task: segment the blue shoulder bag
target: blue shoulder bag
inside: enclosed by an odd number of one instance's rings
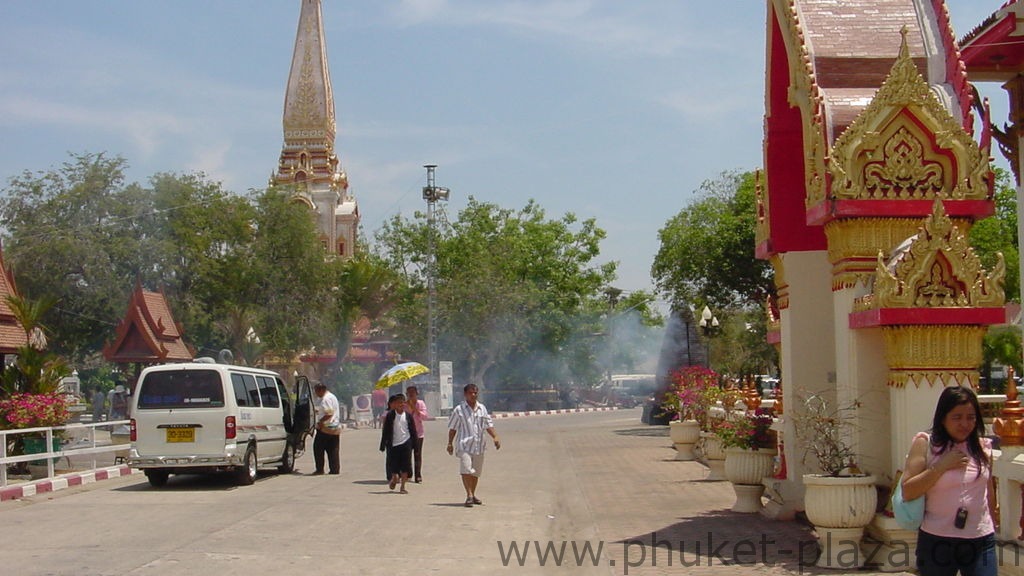
[[[923,520],[925,508],[925,498],[923,495],[913,500],[909,501],[904,500],[902,489],[902,482],[898,482],[892,498],[892,508],[895,519],[901,528],[908,530],[918,530]]]

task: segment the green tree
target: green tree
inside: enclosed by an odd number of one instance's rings
[[[660,245],[652,266],[652,276],[659,291],[665,295],[674,308],[681,308],[696,302],[707,303],[713,308],[723,309],[746,305],[762,305],[768,295],[774,295],[773,270],[767,261],[758,259],[754,256],[756,215],[754,173],[725,172],[716,179],[703,182],[695,200],[668,221],[659,232]]]
[[[442,212],[435,241],[437,261],[436,287],[441,356],[454,360],[458,369],[464,369],[464,380],[520,387],[549,387],[569,374],[561,351],[585,334],[581,329],[580,316],[596,318],[593,312],[604,309],[602,290],[614,276],[615,264],[593,265],[604,232],[592,220],[578,221],[572,213],[554,221],[547,218],[543,209],[532,201],[518,211],[471,199],[453,223]],[[379,254],[408,286],[393,315],[406,342],[408,355],[421,358],[426,330],[425,303],[428,230],[424,214],[416,214],[416,222],[394,217],[376,235]]]
[[[986,269],[991,271],[997,262],[997,253],[1002,253],[1005,259],[1006,271],[1005,293],[1008,301],[1020,301],[1020,266],[1017,221],[1018,221],[1016,191],[1011,181],[1012,175],[1003,169],[995,168],[996,180],[994,193],[995,215],[977,222],[970,228],[969,239],[972,247]]]

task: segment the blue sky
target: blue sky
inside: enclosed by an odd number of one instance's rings
[[[437,164],[436,185],[451,188],[450,213],[464,206],[468,197],[518,209],[533,197],[554,219],[568,212],[595,220],[609,235],[602,245],[602,261],[619,260],[619,288],[650,289],[649,268],[658,248],[657,229],[688,203],[701,183],[727,170],[757,168],[762,162],[765,2],[750,0],[517,0],[324,0],[323,12],[339,129],[336,147],[358,201],[368,237],[394,214],[423,210],[424,163]],[[34,172],[60,166],[70,152],[105,152],[126,158],[130,181],[144,181],[156,172],[202,172],[235,193],[264,187],[277,162],[282,142],[281,116],[300,4],[299,0],[6,0],[0,12],[0,182],[27,169]],[[1002,4],[1003,0],[948,0],[958,38]],[[987,86],[999,124],[1006,118],[1005,97],[997,86]]]

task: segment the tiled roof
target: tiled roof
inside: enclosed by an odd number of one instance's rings
[[[124,318],[117,327],[115,341],[104,348],[104,357],[110,361],[122,363],[138,362],[149,363],[192,360],[193,356],[192,352],[182,339],[180,327],[175,322],[162,292],[151,292],[143,290],[140,284],[133,293]]]
[[[14,353],[19,348],[27,345],[27,337],[23,328],[19,325],[7,300],[7,296],[16,296],[17,292],[13,276],[4,263],[2,249],[0,249],[0,354],[7,354]]]

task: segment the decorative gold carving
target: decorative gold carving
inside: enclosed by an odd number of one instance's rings
[[[874,276],[878,249],[888,252],[909,236],[913,235],[920,228],[921,220],[912,218],[855,218],[829,221],[825,226],[824,230],[828,243],[828,257],[833,266],[832,271],[832,287],[833,291],[854,287],[858,284],[867,284]]]
[[[887,386],[895,388],[902,388],[912,383],[916,388],[926,383],[929,387],[937,385],[943,387],[962,385],[977,389],[979,382],[979,373],[975,370],[943,371],[929,371],[911,370],[909,371],[890,371],[887,380]]]
[[[886,360],[890,370],[908,370],[930,372],[972,371],[982,363],[981,341],[987,331],[987,326],[967,325],[904,325],[882,327],[886,348]]]
[[[938,307],[999,307],[1005,303],[1005,263],[1000,253],[995,268],[991,274],[985,272],[978,258],[970,247],[967,239],[946,213],[941,200],[936,200],[933,205],[933,211],[917,234],[910,239],[909,244],[897,250],[890,262],[886,263],[882,252],[878,252],[874,289],[874,306],[881,308]]]
[[[759,245],[766,241],[770,238],[770,213],[769,198],[766,178],[764,178],[761,170],[755,170],[755,206],[756,212],[755,235],[755,245]]]
[[[773,0],[774,12],[779,21],[779,26],[786,46],[790,81],[788,100],[791,105],[800,109],[803,120],[802,127],[806,197],[808,205],[816,203],[810,198],[824,198],[826,191],[826,165],[827,143],[823,99],[815,78],[813,63],[807,48],[795,1],[791,0]]]
[[[774,272],[773,279],[776,289],[776,302],[779,310],[787,309],[789,306],[789,286],[785,276],[785,270],[783,256],[779,254],[774,254],[770,257],[769,261],[773,268]]]
[[[1024,410],[1018,397],[1013,366],[1007,368],[1006,393],[1006,402],[999,416],[994,419],[993,430],[1000,438],[1000,446],[1024,446]]]
[[[834,143],[828,167],[832,178],[831,193],[834,198],[861,199],[933,199],[943,194],[952,199],[988,199],[990,194],[988,152],[983,151],[942,104],[919,73],[910,55],[904,27],[898,56],[887,78],[866,108]]]

